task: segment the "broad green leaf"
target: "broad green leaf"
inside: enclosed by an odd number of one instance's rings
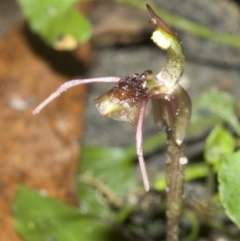
[[[74,5],[78,0],[40,0],[17,0],[20,6],[24,15],[29,21],[30,26],[33,31],[38,34],[42,37],[44,41],[60,50],[70,50],[75,48],[78,43],[82,43],[88,40],[90,36],[91,32],[91,27],[89,21],[85,18],[76,10]]]
[[[80,175],[87,175],[102,184],[107,188],[117,197],[121,197],[125,195],[127,191],[132,189],[136,184],[136,178],[133,174],[132,165],[135,155],[133,152],[118,148],[104,148],[84,146],[82,152],[80,171]],[[107,206],[103,207],[106,202],[101,194],[101,190],[97,190],[97,188],[88,184],[83,183],[79,183],[79,193],[81,205],[81,211],[97,215],[101,215],[107,212]]]
[[[209,164],[214,165],[215,165],[216,168],[220,163],[221,157],[225,154],[232,153],[234,149],[235,143],[235,141],[231,134],[222,127],[223,126],[218,125],[212,130],[207,139],[204,153],[205,159]]]
[[[19,186],[13,206],[13,211],[15,226],[17,231],[25,241],[45,241],[49,240],[66,241],[77,241],[81,240],[94,241],[101,241],[114,240],[124,240],[121,235],[100,221],[92,217],[80,214],[79,210],[69,206],[55,199],[46,196],[22,186]]]
[[[220,201],[221,203],[225,209],[226,213],[231,220],[240,228],[240,207],[239,203],[240,199],[240,151],[238,151],[238,152],[230,154],[224,156],[222,160],[222,165],[221,165],[218,173],[219,189]]]

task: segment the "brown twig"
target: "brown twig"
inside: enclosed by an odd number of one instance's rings
[[[88,185],[93,187],[94,188],[105,197],[109,204],[113,205],[115,207],[120,208],[124,205],[124,201],[120,198],[116,196],[114,192],[110,189],[103,183],[98,179],[97,179],[90,175],[86,174],[83,174],[79,176],[79,180],[80,182]]]

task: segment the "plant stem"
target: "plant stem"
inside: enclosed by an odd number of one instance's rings
[[[166,211],[167,221],[167,241],[179,241],[179,220],[181,212],[182,206],[183,191],[184,177],[184,163],[185,165],[187,160],[184,156],[184,145],[182,142],[179,146],[176,142],[174,136],[170,131],[167,135],[167,145],[166,172],[166,185],[167,207]]]

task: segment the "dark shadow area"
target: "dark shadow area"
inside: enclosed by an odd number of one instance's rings
[[[51,67],[53,69],[61,74],[65,75],[69,77],[73,77],[83,75],[87,72],[87,67],[86,63],[81,62],[79,57],[79,59],[75,56],[73,51],[57,51],[52,48],[51,47],[46,45],[37,35],[31,32],[31,31],[26,24],[24,24],[23,29],[23,33],[26,38],[26,39],[34,53],[35,53],[47,62],[48,62]]]
[[[239,8],[240,6],[240,0],[230,0],[239,4]]]

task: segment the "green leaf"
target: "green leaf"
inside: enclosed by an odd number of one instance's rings
[[[221,157],[225,154],[232,153],[234,149],[235,145],[235,141],[231,134],[222,127],[223,126],[217,125],[211,132],[208,137],[206,141],[206,145],[204,153],[205,159],[209,164],[214,165],[215,165],[216,168],[220,163]]]
[[[231,220],[240,228],[240,206],[239,204],[240,196],[240,152],[239,150],[238,152],[226,155],[223,157],[222,164],[218,173],[220,202],[223,206],[225,209],[226,213]]]
[[[22,236],[25,241],[45,241],[49,240],[66,241],[77,241],[81,240],[96,241],[102,241],[111,240],[114,236],[114,240],[124,240],[121,235],[100,221],[92,217],[80,214],[79,210],[69,206],[59,201],[36,192],[22,186],[19,186],[13,206],[13,212],[16,230]]]
[[[56,46],[60,39],[66,39],[61,50],[70,50],[76,47],[76,43],[82,43],[88,40],[90,36],[91,32],[91,26],[88,20],[81,15],[75,8],[74,5],[78,0],[40,0],[18,0],[23,13],[28,20],[30,25],[31,29],[42,37],[44,41],[51,45]]]
[[[96,180],[110,190],[116,197],[120,197],[125,195],[127,191],[132,189],[136,184],[136,180],[133,174],[132,165],[135,155],[136,154],[130,151],[118,148],[104,148],[84,146],[82,152],[81,164],[80,171],[80,175],[87,175]],[[90,213],[96,215],[102,215],[104,212],[106,218],[106,210],[107,206],[103,207],[106,203],[104,199],[100,194],[102,190],[98,190],[92,185],[81,183],[79,185],[79,194],[81,201],[81,211]]]
[[[234,105],[236,101],[236,100],[233,96],[226,92],[220,91],[219,91],[215,89],[208,91],[204,92],[201,96],[193,101],[193,107],[192,123],[193,123],[199,119],[199,115],[201,115],[203,123],[204,125],[204,117],[207,118],[212,115],[216,116],[215,117],[220,119],[227,123],[233,128],[236,133],[240,135],[240,125],[238,120],[234,112]]]

